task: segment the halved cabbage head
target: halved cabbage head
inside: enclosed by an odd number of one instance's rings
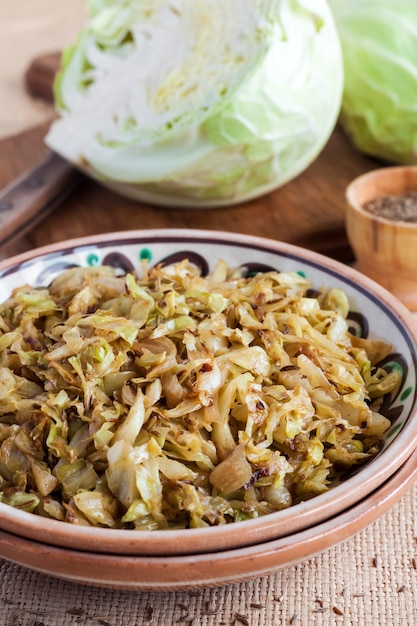
[[[88,173],[124,195],[158,204],[192,206],[233,204],[263,194],[295,177],[311,163],[322,149],[334,127],[340,108],[343,81],[341,52],[334,22],[325,0],[102,0],[89,0],[90,17],[74,46],[65,52],[55,86],[56,105],[61,114],[45,139],[51,148]]]

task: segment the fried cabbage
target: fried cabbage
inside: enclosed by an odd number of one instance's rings
[[[298,273],[269,271],[251,276],[220,261],[210,276],[203,277],[196,266],[185,260],[169,266],[143,267],[142,275],[123,274],[110,267],[71,268],[60,274],[47,289],[20,285],[0,307],[0,500],[11,506],[74,524],[149,530],[204,527],[258,517],[288,507],[326,491],[378,453],[390,421],[378,412],[383,395],[399,386],[399,375],[379,368],[376,360],[390,354],[390,345],[351,336],[346,318],[350,305],[342,290],[312,291],[309,281]]]

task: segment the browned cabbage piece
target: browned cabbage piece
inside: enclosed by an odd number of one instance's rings
[[[119,277],[111,267],[75,268],[63,272],[48,288],[18,287],[0,307],[0,482],[1,502],[69,523],[117,528],[150,529],[201,527],[248,519],[285,508],[323,492],[343,478],[350,469],[368,461],[377,453],[390,422],[377,411],[381,397],[399,385],[398,375],[374,367],[379,358],[389,353],[389,345],[350,336],[346,317],[350,306],[343,291],[334,288],[310,298],[310,282],[296,272],[269,272],[247,277],[221,260],[209,277],[202,277],[195,266],[185,261],[167,267],[143,268],[141,279],[132,274]]]

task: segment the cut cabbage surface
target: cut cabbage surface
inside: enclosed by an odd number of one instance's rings
[[[162,204],[201,205],[239,202],[277,187],[303,171],[321,151],[335,124],[340,108],[343,78],[341,51],[332,16],[324,0],[150,0],[95,0],[89,3],[90,17],[74,46],[65,52],[55,87],[56,103],[61,115],[48,134],[46,141],[51,148],[88,173],[125,195]]]

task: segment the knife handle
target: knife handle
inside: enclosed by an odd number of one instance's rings
[[[61,62],[61,52],[54,52],[41,55],[35,58],[30,64],[25,74],[24,79],[25,88],[29,95],[36,98],[40,98],[53,103],[54,99],[53,90],[53,84],[57,73],[60,68]]]
[[[43,219],[71,193],[82,179],[82,174],[75,169],[66,161],[55,153],[51,152],[46,159],[37,166],[25,172],[0,192],[0,247],[7,245],[12,241],[23,236],[37,223]]]

